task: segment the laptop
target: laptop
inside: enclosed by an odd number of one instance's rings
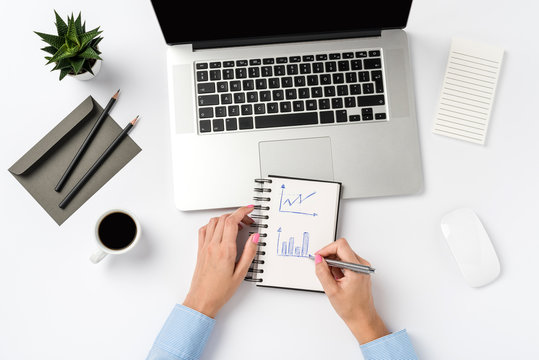
[[[415,107],[414,87],[405,28],[411,7],[412,0],[381,0],[351,5],[342,1],[321,6],[311,2],[308,7],[287,3],[217,2],[210,3],[192,2],[188,10],[178,12],[176,3],[162,0],[151,1],[167,47],[167,69],[175,204],[180,211],[235,207],[252,203],[253,179],[274,175],[336,181],[343,183],[343,199],[415,194],[422,189],[423,175]]]

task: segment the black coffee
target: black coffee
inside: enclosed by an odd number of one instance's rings
[[[137,227],[135,221],[127,214],[120,212],[114,212],[103,218],[98,228],[98,233],[100,241],[108,248],[115,250],[120,250],[129,246],[135,239],[137,232]]]

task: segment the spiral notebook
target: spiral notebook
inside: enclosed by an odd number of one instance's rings
[[[264,179],[255,179],[254,197],[255,203],[255,209],[251,215],[255,222],[252,226],[257,227],[260,234],[259,248],[255,259],[246,280],[256,282],[258,286],[275,287],[291,289],[314,291],[324,291],[314,271],[314,261],[308,258],[318,250],[335,240],[341,194],[341,183],[336,182],[275,176],[270,176]]]

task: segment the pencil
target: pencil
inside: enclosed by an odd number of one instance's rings
[[[328,264],[330,266],[339,268],[346,269],[356,272],[366,274],[371,274],[375,272],[375,269],[369,266],[355,263],[351,263],[337,260],[329,259],[324,258],[324,259]],[[309,258],[313,260],[315,259],[315,257],[309,254]]]
[[[91,129],[84,141],[81,145],[74,157],[63,174],[55,188],[55,191],[60,192],[71,174],[84,153],[86,151],[97,132],[100,126],[108,115],[110,110],[118,98],[119,93],[119,89],[111,98],[106,106],[101,113],[98,119]]]
[[[120,143],[128,134],[131,129],[136,123],[139,117],[138,114],[131,122],[126,125],[122,132],[118,135],[101,155],[90,168],[86,173],[72,189],[66,196],[59,205],[60,208],[63,209],[67,206],[74,197],[91,177],[100,166],[104,163],[107,158],[115,149]]]

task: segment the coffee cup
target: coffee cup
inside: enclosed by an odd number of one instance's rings
[[[117,255],[122,254],[132,249],[139,240],[141,231],[139,222],[134,215],[127,211],[122,209],[114,209],[106,212],[99,217],[95,226],[95,233],[94,235],[98,248],[90,257],[90,261],[95,264],[99,263],[102,260],[109,254]]]

